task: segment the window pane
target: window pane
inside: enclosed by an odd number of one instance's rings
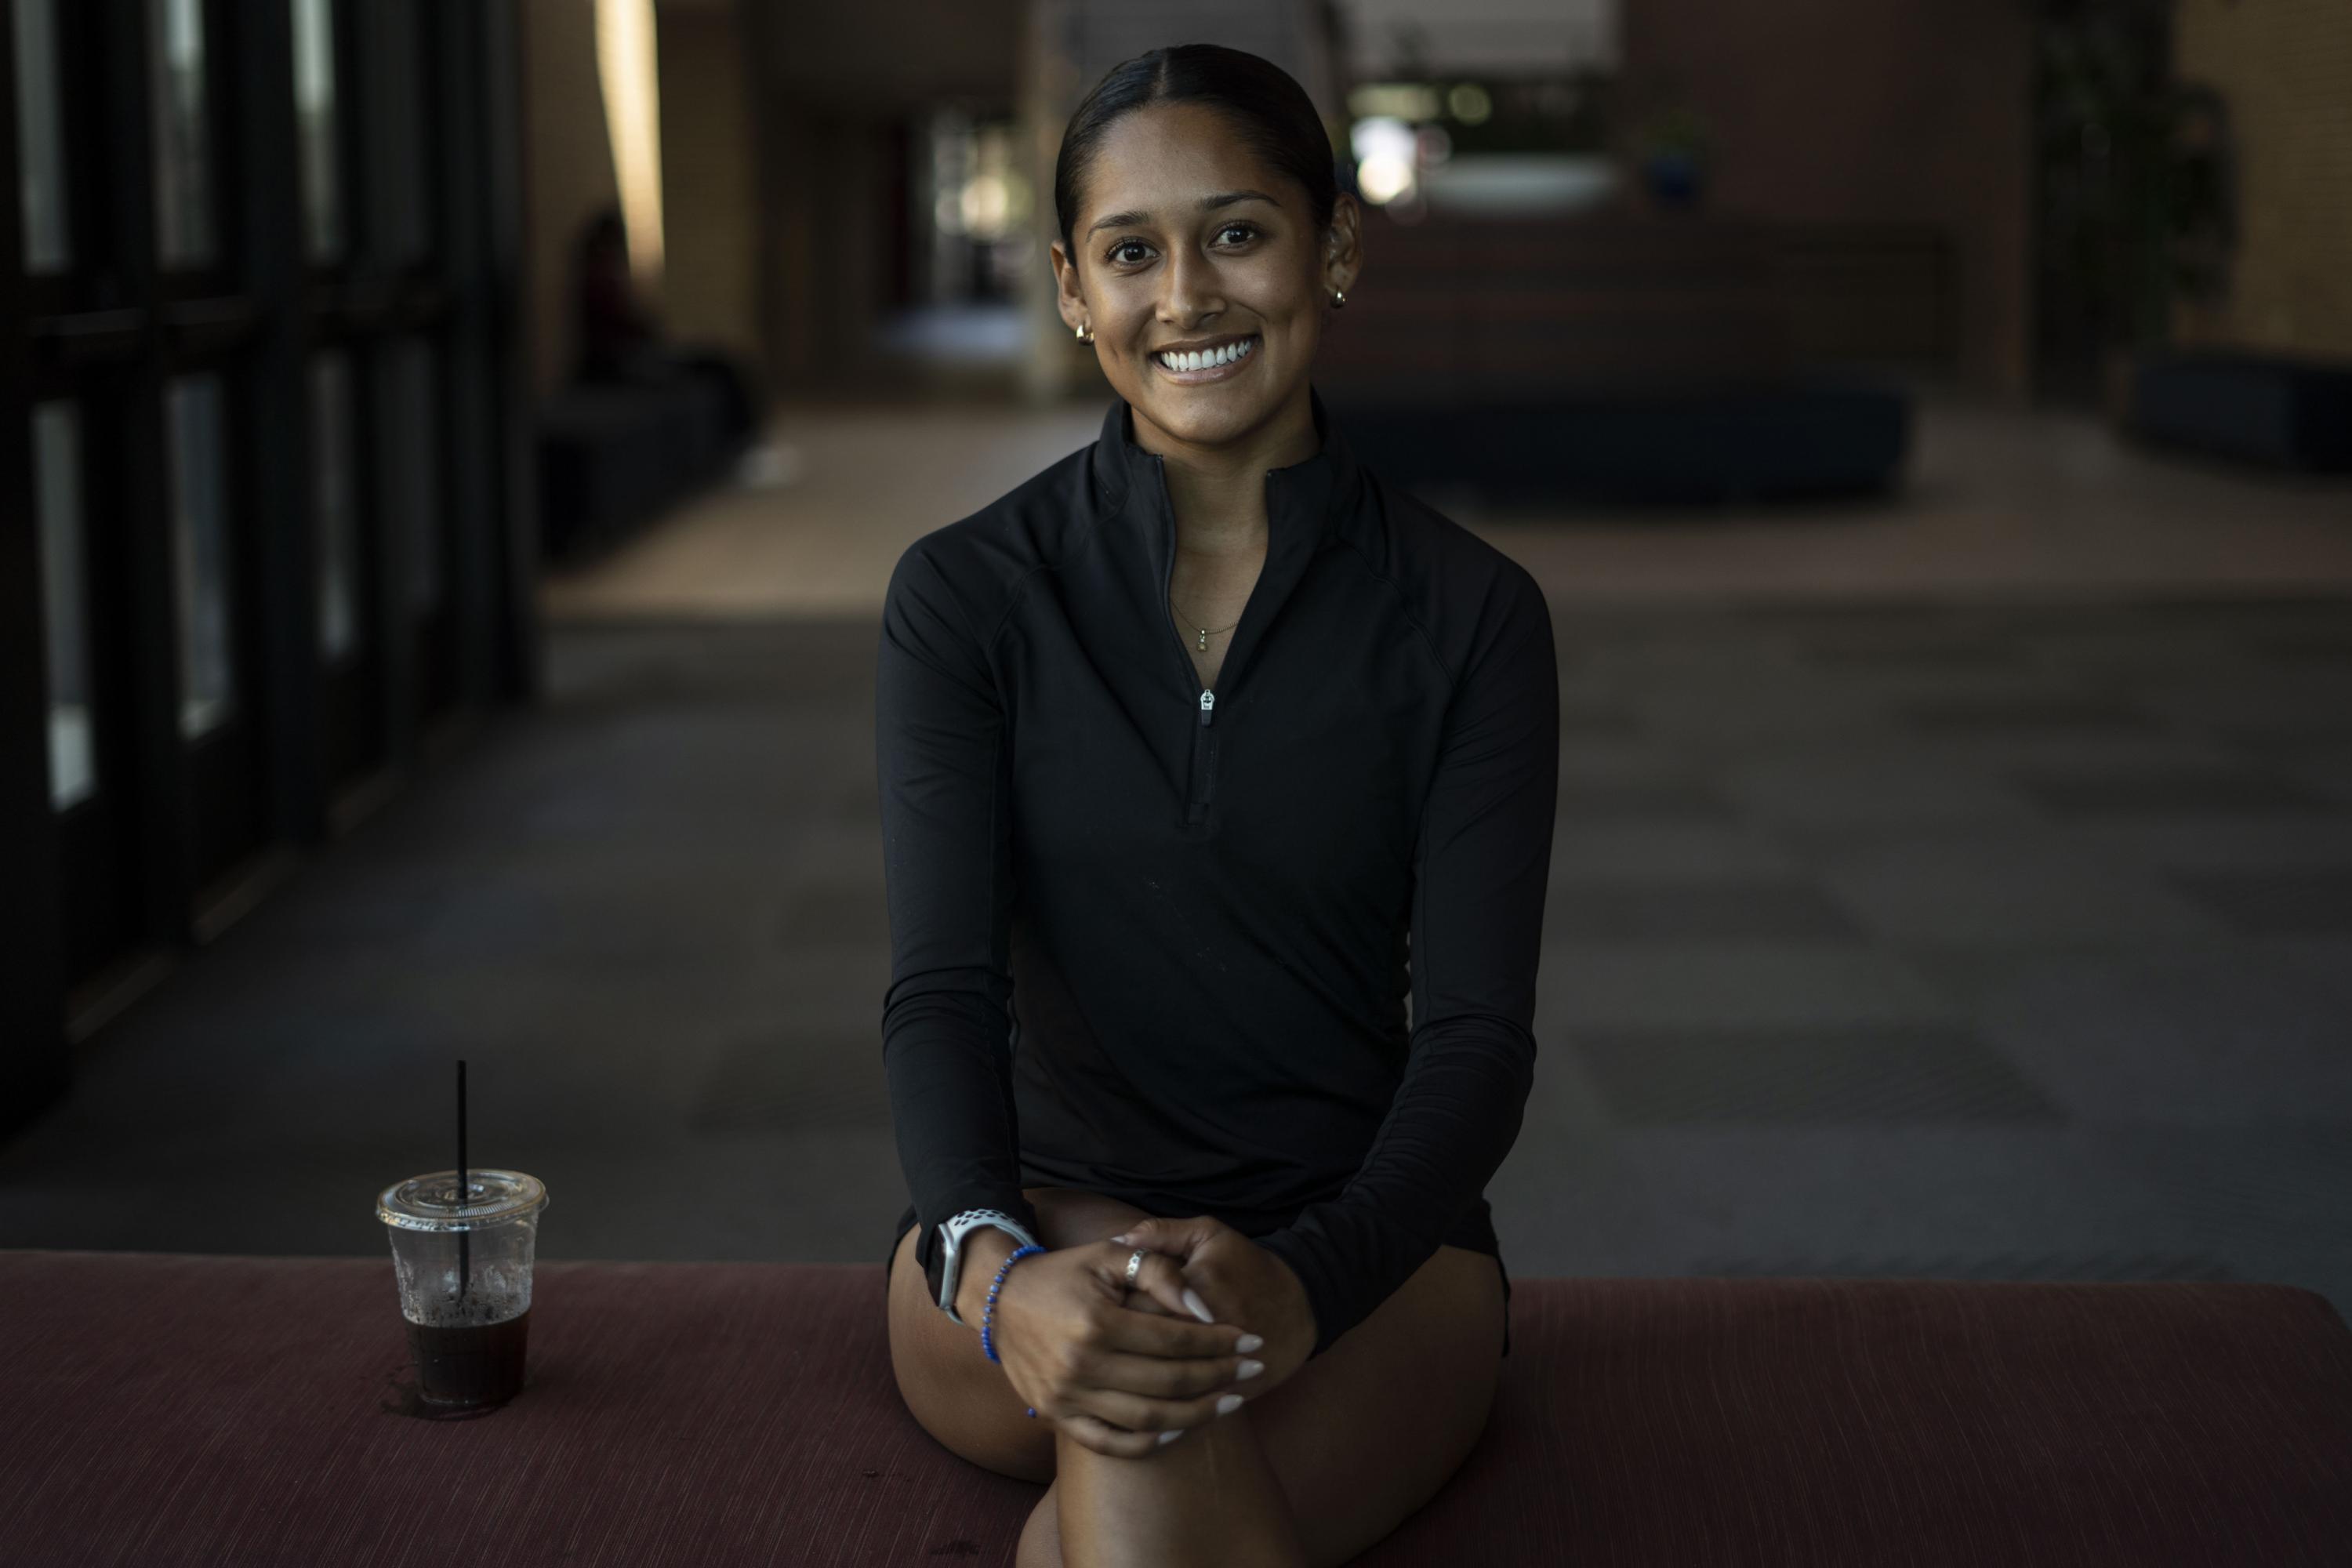
[[[34,460],[39,524],[49,706],[49,758],[53,808],[62,812],[95,792],[95,760],[77,410],[66,403],[38,405],[33,416]]]
[[[318,563],[317,608],[320,652],[331,663],[355,652],[361,642],[361,588],[359,529],[352,467],[352,413],[349,360],[341,353],[320,355],[310,367],[310,405],[314,485],[313,511]]]
[[[232,647],[232,572],[224,479],[225,443],[223,392],[217,375],[203,374],[175,379],[166,390],[166,402],[181,655],[181,729],[192,740],[224,722],[233,714],[236,697]]]
[[[424,340],[404,339],[392,350],[391,363],[400,416],[396,428],[400,440],[406,503],[400,512],[407,534],[409,606],[417,615],[429,614],[439,606],[444,596],[446,570],[438,441],[437,408],[434,392],[434,355]]]
[[[380,263],[394,270],[426,257],[431,237],[429,172],[436,132],[425,106],[425,76],[423,30],[430,17],[425,6],[380,4],[353,7],[350,18],[361,30],[360,40],[371,87],[381,93],[367,118],[368,133],[361,138],[366,159],[366,199],[372,221],[367,230],[369,247]]]
[[[343,248],[343,225],[337,141],[338,86],[335,70],[333,0],[291,0],[295,50],[295,90],[298,113],[307,253],[314,263],[340,258]]]
[[[64,153],[58,88],[55,0],[15,0],[14,16],[25,268],[34,274],[63,271],[71,261],[64,171]]]
[[[215,250],[209,138],[206,119],[205,0],[149,0],[150,48],[154,105],[153,122],[159,258],[165,267],[202,266],[213,261]]]

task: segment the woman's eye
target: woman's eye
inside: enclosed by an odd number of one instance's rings
[[[1124,254],[1131,249],[1149,249],[1142,241],[1130,238],[1118,242],[1106,251],[1106,260],[1114,263],[1138,262],[1141,258],[1130,258]],[[1217,233],[1220,240],[1238,230],[1245,239],[1258,237],[1260,233],[1254,225],[1238,221],[1223,226]]]

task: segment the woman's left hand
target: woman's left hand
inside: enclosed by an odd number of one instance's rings
[[[1248,1383],[1246,1397],[1254,1398],[1281,1383],[1309,1358],[1318,1329],[1303,1284],[1285,1260],[1219,1219],[1204,1215],[1189,1218],[1149,1217],[1108,1239],[1118,1244],[1147,1247],[1176,1259],[1191,1290],[1192,1299],[1202,1303],[1204,1321],[1236,1325],[1263,1337],[1264,1347],[1249,1353],[1265,1363],[1265,1372]],[[1129,1295],[1129,1306],[1156,1311],[1165,1310],[1149,1297]]]

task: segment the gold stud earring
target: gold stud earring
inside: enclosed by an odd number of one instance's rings
[[[1332,304],[1334,308],[1344,308],[1346,301],[1346,297],[1343,289],[1335,289],[1332,299]]]
[[[1074,328],[1074,331],[1076,341],[1083,343],[1090,343],[1093,340],[1090,324],[1082,324]]]

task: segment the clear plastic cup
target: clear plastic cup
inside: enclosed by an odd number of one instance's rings
[[[524,1385],[536,1231],[540,1214],[548,1201],[543,1183],[526,1173],[500,1169],[468,1169],[466,1194],[458,1194],[455,1169],[412,1177],[383,1191],[376,1215],[387,1226],[401,1304],[417,1373],[417,1397],[425,1406],[450,1411],[495,1407],[510,1400]],[[460,1237],[466,1252],[462,1283]]]

